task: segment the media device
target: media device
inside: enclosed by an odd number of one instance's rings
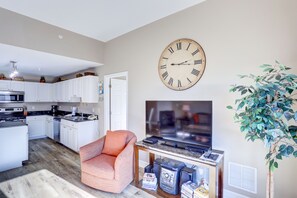
[[[146,134],[148,137],[152,136],[156,137],[161,138],[171,146],[177,147],[186,148],[193,151],[201,149],[204,151],[208,150],[212,148],[212,101],[146,101]]]
[[[143,142],[151,144],[156,144],[158,141],[158,139],[154,137],[148,137],[144,139]]]
[[[164,191],[170,194],[176,195],[179,194],[180,190],[179,189],[180,171],[185,167],[185,164],[182,162],[177,161],[173,160],[169,160],[171,161],[164,162],[161,164],[160,181],[160,188]]]
[[[182,185],[183,184],[189,181],[194,182],[196,182],[196,170],[192,168],[186,167],[185,167],[181,170],[180,175],[180,181],[179,185],[181,189]]]
[[[153,165],[150,164],[148,165],[144,168],[144,173],[153,173]]]
[[[158,158],[154,160],[153,169],[153,174],[154,172],[157,178],[158,183],[158,185],[160,180],[160,176],[161,164],[163,163],[164,159]]]

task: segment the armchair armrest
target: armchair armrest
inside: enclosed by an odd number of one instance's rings
[[[80,153],[80,161],[83,162],[95,157],[96,156],[100,155],[103,149],[105,138],[105,136],[101,138],[80,148],[79,155]]]
[[[126,146],[122,152],[118,155],[115,161],[114,170],[115,168],[115,179],[118,180],[129,179],[133,178],[134,173],[133,175],[134,168],[133,170],[134,164],[134,145],[136,141],[136,137],[133,137],[130,141]]]

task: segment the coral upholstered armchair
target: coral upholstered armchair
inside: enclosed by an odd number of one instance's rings
[[[136,141],[136,136],[132,132],[123,130],[113,131],[107,131],[107,135],[96,141],[84,146],[80,148],[81,172],[81,181],[85,184],[94,188],[108,192],[119,193],[123,191],[125,187],[131,183],[134,177],[134,172],[133,168],[134,164],[134,145]]]

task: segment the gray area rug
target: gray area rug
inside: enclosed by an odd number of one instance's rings
[[[121,194],[117,194],[109,193],[97,190],[95,195],[85,191],[47,170],[43,169],[38,171],[9,180],[0,183],[0,197],[7,198],[70,198],[120,198],[118,197],[125,198],[153,198],[153,196],[142,190],[135,187],[136,186],[129,185]]]

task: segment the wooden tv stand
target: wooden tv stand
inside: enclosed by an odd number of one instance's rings
[[[217,153],[223,156],[221,158],[218,162],[200,159],[201,154],[182,149],[165,146],[159,143],[155,144],[150,144],[140,141],[135,144],[134,148],[135,156],[135,173],[134,182],[137,187],[141,188],[139,177],[139,151],[143,151],[149,153],[149,163],[152,165],[155,159],[155,155],[172,159],[201,167],[208,168],[209,170],[209,198],[216,198],[214,197],[223,198],[223,185],[224,153],[223,151],[213,150],[213,153]],[[172,196],[175,197],[177,196]]]

